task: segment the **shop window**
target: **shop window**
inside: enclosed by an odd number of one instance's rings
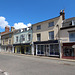
[[[44,45],[41,45],[41,54],[44,54]]]
[[[37,54],[41,54],[41,46],[39,44],[37,47]]]
[[[52,32],[49,32],[49,40],[54,40],[54,31],[50,31]]]
[[[17,53],[20,53],[20,47],[17,47]]]
[[[53,45],[50,45],[50,55],[59,55],[59,45],[57,44]]]
[[[44,45],[37,45],[37,54],[44,54]]]
[[[26,47],[26,54],[31,54],[30,47]]]
[[[66,47],[63,49],[63,52],[64,56],[70,57],[68,56],[74,56],[74,50],[75,49]]]

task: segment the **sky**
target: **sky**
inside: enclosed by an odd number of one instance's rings
[[[29,26],[31,26],[33,24],[46,20],[59,16],[60,10],[64,9],[65,11],[65,16],[66,20],[68,18],[75,17],[75,0],[0,0],[0,32],[6,31],[5,30],[5,26],[10,26],[8,27],[14,26],[16,30],[17,29],[22,28]]]

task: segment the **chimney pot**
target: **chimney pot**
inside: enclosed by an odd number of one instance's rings
[[[11,30],[11,31],[15,31],[13,30],[15,29],[12,25]]]
[[[66,19],[65,18],[65,11],[63,10],[60,11],[60,16],[62,16],[62,20]]]
[[[10,29],[7,25],[5,28],[5,32],[9,32]]]

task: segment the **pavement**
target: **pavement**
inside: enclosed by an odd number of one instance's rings
[[[8,72],[9,75],[75,75],[75,62],[74,61],[70,61],[69,59],[69,61],[58,59],[60,58],[53,58],[49,57],[35,56],[30,55],[16,54],[4,53],[0,53],[0,69],[4,71]]]
[[[30,55],[20,54],[14,53],[4,52],[0,52],[2,54],[10,54],[23,56],[33,57],[38,58],[51,59],[64,61],[71,61],[75,62],[75,60],[73,59],[66,59],[54,57],[42,56]]]

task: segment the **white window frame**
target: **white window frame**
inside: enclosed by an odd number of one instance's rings
[[[48,27],[53,27],[54,25],[54,21],[53,21],[49,23],[48,22]]]
[[[48,38],[49,40],[54,40],[54,38],[52,39],[50,39],[50,35]],[[55,32],[53,31],[49,31],[48,34],[48,36],[50,32]]]
[[[72,37],[70,40],[70,34],[73,33],[75,34],[75,32],[69,32],[69,41],[71,42],[75,42],[75,40],[72,41],[71,39],[73,39]]]
[[[41,25],[38,25],[36,29],[39,30],[41,29]]]

